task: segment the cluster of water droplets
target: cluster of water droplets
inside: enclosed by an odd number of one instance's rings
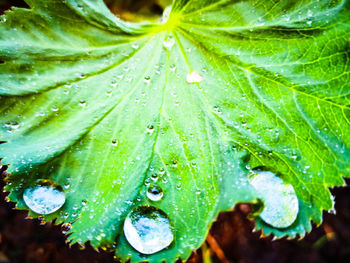
[[[20,125],[17,121],[12,121],[14,122],[7,122],[4,124],[4,128],[6,129],[8,133],[12,133],[18,129]]]

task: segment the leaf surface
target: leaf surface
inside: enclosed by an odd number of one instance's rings
[[[239,202],[255,202],[259,197],[249,182],[248,170],[260,167],[274,172],[294,187],[299,200],[299,215],[289,228],[277,229],[256,218],[257,228],[280,237],[302,235],[311,230],[311,220],[321,224],[322,211],[333,209],[333,201],[328,188],[345,184],[342,177],[350,175],[350,127],[349,4],[345,1],[187,1],[175,0],[168,20],[164,23],[130,23],[120,20],[109,11],[102,1],[80,0],[53,1],[27,0],[30,9],[15,9],[4,14],[0,27],[0,76],[0,142],[0,155],[9,172],[7,189],[20,210],[26,208],[22,196],[24,189],[39,179],[50,179],[65,187],[66,202],[62,209],[43,218],[73,224],[68,239],[75,244],[89,242],[95,247],[111,247],[116,249],[116,255],[123,260],[160,262],[164,259],[170,262],[180,258],[186,259],[204,240],[210,225],[219,212],[231,209]],[[174,228],[175,239],[169,248],[148,256],[140,254],[129,245],[123,234],[123,221],[132,209],[143,205],[150,205],[165,211]],[[159,185],[165,195],[160,202],[153,202],[146,197],[148,185]],[[33,217],[40,216],[30,212]]]

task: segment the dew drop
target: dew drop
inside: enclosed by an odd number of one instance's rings
[[[146,131],[148,132],[146,133],[153,134],[154,130],[154,126],[152,125],[148,125]]]
[[[65,194],[61,186],[49,180],[38,180],[35,185],[26,188],[23,194],[23,199],[27,206],[35,213],[45,215],[50,214],[58,210],[64,205],[65,201]]]
[[[187,75],[186,80],[189,83],[200,83],[203,79],[203,77],[197,72],[193,71]]]
[[[119,144],[118,140],[114,139],[113,141],[112,139],[112,145],[114,146],[118,146],[118,142]]]
[[[51,109],[52,111],[56,112],[60,109],[56,106],[53,106]]]
[[[154,181],[157,181],[159,178],[158,174],[154,173],[151,175],[151,179]]]
[[[274,227],[279,228],[285,228],[291,225],[296,220],[299,210],[298,199],[295,192],[293,186],[289,184],[284,182],[280,177],[273,173],[269,171],[260,171],[254,170],[250,178],[250,182],[257,191],[259,196],[264,202],[264,210],[259,214],[260,218],[268,224]]]
[[[164,47],[170,50],[174,45],[175,43],[175,41],[173,37],[169,35],[163,42]]]
[[[136,42],[132,44],[132,48],[136,50],[139,48],[138,42],[137,44]]]
[[[84,108],[85,108],[86,104],[87,104],[85,100],[80,100],[79,103],[80,106]]]
[[[172,226],[170,225],[170,221],[167,215],[163,211],[156,208],[152,206],[141,206],[131,211],[125,220],[124,225],[124,233],[127,240],[131,246],[139,252],[143,254],[153,254],[162,250],[169,246],[172,242],[174,238]]]
[[[145,84],[146,83],[150,83],[151,79],[151,77],[149,76],[145,76],[144,79]]]
[[[147,197],[152,201],[156,201],[154,202],[161,200],[163,196],[163,192],[161,188],[158,186],[150,186],[147,191]]]
[[[64,223],[66,224],[62,224],[61,228],[62,234],[65,234],[63,235],[67,234],[72,227],[70,223]]]

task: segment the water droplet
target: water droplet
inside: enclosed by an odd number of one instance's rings
[[[136,208],[129,214],[125,220],[124,225],[124,233],[127,240],[131,246],[139,252],[143,254],[153,254],[162,250],[169,246],[172,242],[174,238],[172,227],[169,220],[168,216],[162,211],[152,206],[142,206]]]
[[[177,189],[180,190],[182,185],[181,185],[180,181],[176,186]]]
[[[152,125],[147,126],[147,130],[146,128],[147,133],[152,134],[153,134],[154,130],[154,126]]]
[[[64,235],[68,233],[68,232],[72,227],[70,223],[64,223],[66,224],[62,224],[61,229],[63,235],[64,233]]]
[[[158,186],[152,186],[148,188],[147,193],[147,197],[152,201],[157,201],[161,200],[163,196],[163,192],[161,188]]]
[[[197,72],[193,71],[187,75],[186,80],[189,83],[200,83],[203,79],[203,77]]]
[[[50,214],[58,210],[64,205],[65,201],[65,194],[63,191],[61,186],[49,180],[38,180],[35,185],[26,188],[23,194],[23,199],[27,206],[35,213],[45,215]]]
[[[60,109],[56,106],[53,106],[51,109],[52,111],[56,112]]]
[[[80,100],[79,103],[80,106],[84,108],[85,108],[86,104],[87,104],[85,100]]]
[[[151,77],[149,76],[145,76],[144,79],[145,84],[146,83],[150,83],[151,79]]]
[[[170,50],[173,46],[175,43],[175,41],[173,37],[169,35],[163,42],[164,47]]]
[[[154,173],[151,175],[151,179],[154,181],[157,181],[159,177],[158,174]]]
[[[259,214],[260,218],[268,224],[274,227],[279,228],[285,228],[289,226],[296,220],[299,210],[298,199],[295,192],[293,186],[283,181],[280,177],[273,173],[269,171],[258,171],[254,170],[250,178],[250,182],[257,191],[259,196],[264,202],[264,210]]]
[[[149,186],[150,184],[150,179],[148,178],[146,178],[145,183],[146,186]]]
[[[138,42],[137,44],[136,42],[132,44],[132,48],[136,50],[137,49],[139,48]]]
[[[114,92],[110,89],[109,88],[106,92],[107,97],[108,96],[112,96],[112,92]]]

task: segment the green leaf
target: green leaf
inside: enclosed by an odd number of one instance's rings
[[[277,229],[263,222],[256,213],[257,228],[280,237],[302,235],[311,230],[311,220],[320,225],[323,211],[333,209],[333,202],[328,187],[344,185],[343,176],[350,176],[350,123],[349,48],[350,10],[348,1],[215,1],[175,0],[168,20],[163,23],[131,23],[120,20],[111,13],[101,0],[26,0],[31,9],[13,9],[0,18],[0,40],[0,93],[0,155],[9,172],[7,190],[19,209],[28,209],[22,198],[24,190],[40,179],[49,179],[64,187],[67,202],[56,212],[43,217],[47,220],[72,224],[68,239],[73,243],[89,242],[95,247],[116,248],[116,256],[122,260],[160,262],[186,258],[202,244],[211,224],[219,212],[231,209],[239,202],[255,202],[260,197],[249,181],[248,170],[260,167],[280,175],[283,181],[293,186],[299,201],[299,213],[292,226]],[[151,255],[140,254],[129,245],[123,233],[123,223],[130,211],[141,206],[153,206],[163,211],[168,217],[174,230],[174,240],[168,248]],[[155,202],[147,198],[148,185],[157,185],[164,191],[162,200]],[[30,211],[32,217],[40,216]]]

